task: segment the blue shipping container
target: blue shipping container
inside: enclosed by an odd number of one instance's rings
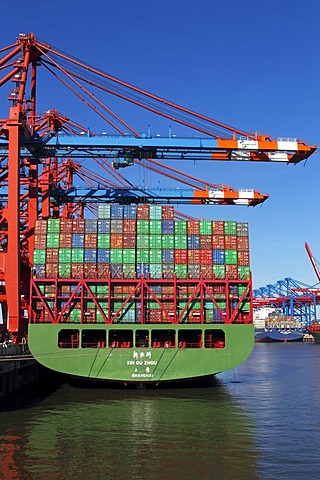
[[[225,262],[225,251],[223,250],[214,250],[212,251],[213,257],[213,264],[224,264]]]
[[[73,234],[72,235],[72,247],[75,248],[84,248],[84,234],[81,234],[75,233]]]
[[[84,252],[84,259],[85,263],[94,263],[96,262],[97,254],[97,249],[85,249]]]
[[[97,252],[97,259],[98,263],[110,263],[110,250],[108,249],[98,249]]]

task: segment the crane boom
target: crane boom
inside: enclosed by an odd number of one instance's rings
[[[305,247],[309,257],[312,265],[316,274],[318,280],[320,283],[320,270],[318,265],[315,259],[307,242],[305,242]]]

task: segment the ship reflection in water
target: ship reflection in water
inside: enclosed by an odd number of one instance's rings
[[[39,404],[29,408],[3,413],[0,459],[4,478],[21,479],[65,479],[76,478],[91,479],[220,479],[257,479],[257,449],[254,443],[255,428],[252,416],[241,407],[220,381],[214,380],[210,387],[189,389],[151,390],[95,390],[77,389],[66,384]]]

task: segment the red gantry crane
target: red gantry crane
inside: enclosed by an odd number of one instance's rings
[[[204,182],[162,163],[173,159],[176,165],[185,160],[226,161],[282,162],[296,164],[312,155],[317,148],[299,140],[285,139],[273,139],[268,135],[258,135],[235,128],[176,104],[128,83],[72,57],[39,40],[32,34],[19,34],[15,43],[0,49],[0,66],[3,76],[0,80],[1,91],[6,93],[8,84],[13,83],[8,96],[11,105],[8,118],[0,119],[0,182],[1,187],[0,234],[1,301],[8,313],[8,330],[17,338],[26,331],[26,322],[22,312],[28,301],[35,223],[37,219],[82,216],[84,207],[101,200],[122,203],[181,203],[256,206],[268,197],[253,190],[237,190],[231,187]],[[38,89],[41,79],[39,71],[49,73],[84,104],[98,115],[113,134],[95,134],[52,108],[41,116],[37,112]],[[106,94],[169,120],[195,132],[202,137],[178,138],[169,131],[168,137],[151,136],[150,131],[142,135],[118,115],[103,98]],[[176,178],[188,187],[184,190],[167,191],[135,186],[120,174],[119,169],[135,164],[145,166],[148,170],[164,174],[170,179]],[[75,177],[83,179],[83,187],[77,188],[74,182]],[[101,175],[94,172],[97,166],[103,171]],[[86,160],[90,161],[90,169],[84,166]]]

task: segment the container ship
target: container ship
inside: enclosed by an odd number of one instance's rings
[[[302,322],[296,321],[295,317],[277,313],[277,309],[273,307],[258,307],[254,309],[253,317],[255,337],[255,342],[292,342],[303,341],[303,339],[306,327]]]
[[[98,219],[59,219],[37,220],[35,230],[34,271],[31,283],[30,322],[28,333],[28,343],[33,356],[44,366],[75,378],[129,384],[152,384],[203,379],[241,364],[251,354],[254,343],[254,330],[252,318],[251,279],[249,252],[248,224],[234,221],[190,220],[176,220],[173,206],[104,204],[99,206]]]
[[[312,335],[313,338],[315,343],[319,344],[320,342],[320,326],[318,323],[314,323],[308,327],[308,333]]]

